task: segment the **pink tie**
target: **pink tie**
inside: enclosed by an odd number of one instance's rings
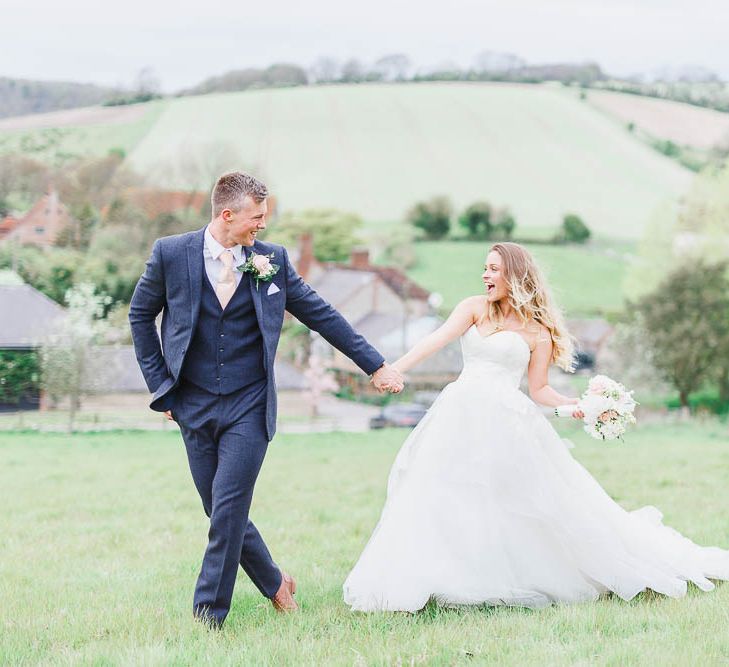
[[[235,277],[232,268],[234,259],[232,254],[229,250],[224,250],[219,257],[224,266],[218,277],[218,281],[215,288],[216,294],[223,309],[227,306],[237,287]]]

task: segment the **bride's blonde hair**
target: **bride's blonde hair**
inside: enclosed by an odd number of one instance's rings
[[[530,253],[521,245],[511,242],[495,243],[490,250],[498,253],[502,260],[502,272],[509,289],[508,300],[511,307],[526,328],[530,322],[535,322],[544,326],[549,332],[553,345],[551,362],[568,371],[573,371],[574,342],[567,329],[561,311],[555,303],[545,279]],[[491,325],[493,333],[501,329],[503,325],[504,315],[498,302],[487,302],[487,309],[480,321],[488,320]]]

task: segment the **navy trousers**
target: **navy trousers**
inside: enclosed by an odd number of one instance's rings
[[[229,611],[239,563],[264,597],[272,598],[280,587],[282,576],[260,534],[248,517],[256,480],[268,446],[266,430],[266,379],[253,383],[231,394],[222,396],[212,394],[188,382],[183,382],[177,391],[172,412],[181,430],[194,483],[202,500],[203,507],[210,520],[208,542],[194,594],[193,613],[221,626]]]

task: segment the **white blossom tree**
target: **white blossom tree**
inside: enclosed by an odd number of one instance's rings
[[[85,387],[84,378],[95,375],[98,379],[103,372],[102,368],[91,368],[93,361],[92,353],[94,345],[100,342],[108,329],[107,321],[102,319],[105,307],[111,303],[110,296],[96,295],[94,284],[84,283],[68,290],[65,297],[68,307],[66,317],[58,321],[52,331],[47,332],[41,348],[41,384],[48,397],[55,403],[64,398],[69,399],[69,416],[68,429],[73,432],[76,415],[80,407]]]
[[[340,387],[333,376],[328,370],[322,357],[316,353],[312,353],[309,358],[308,365],[304,373],[308,383],[307,396],[310,405],[312,418],[319,416],[319,407],[322,396],[326,393],[331,393],[336,392]]]

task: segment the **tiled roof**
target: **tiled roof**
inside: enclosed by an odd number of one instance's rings
[[[406,274],[396,267],[375,265],[369,264],[366,269],[351,266],[350,264],[346,264],[336,263],[328,266],[333,266],[342,271],[347,271],[355,273],[372,274],[376,274],[397,294],[401,297],[409,299],[414,299],[427,300],[430,295],[428,291],[410,279]]]
[[[25,284],[16,285],[0,284],[0,315],[2,322],[0,329],[0,348],[16,348],[37,347],[40,341],[59,318],[65,317],[65,309],[40,292],[29,285]]]
[[[399,295],[409,299],[427,300],[431,293],[410,279],[398,268],[386,266],[370,266],[371,270],[375,271],[383,280],[387,284]]]
[[[319,294],[323,298],[335,307],[342,305],[357,291],[375,280],[375,275],[371,272],[350,270],[334,266],[328,268],[315,280],[310,284]]]

